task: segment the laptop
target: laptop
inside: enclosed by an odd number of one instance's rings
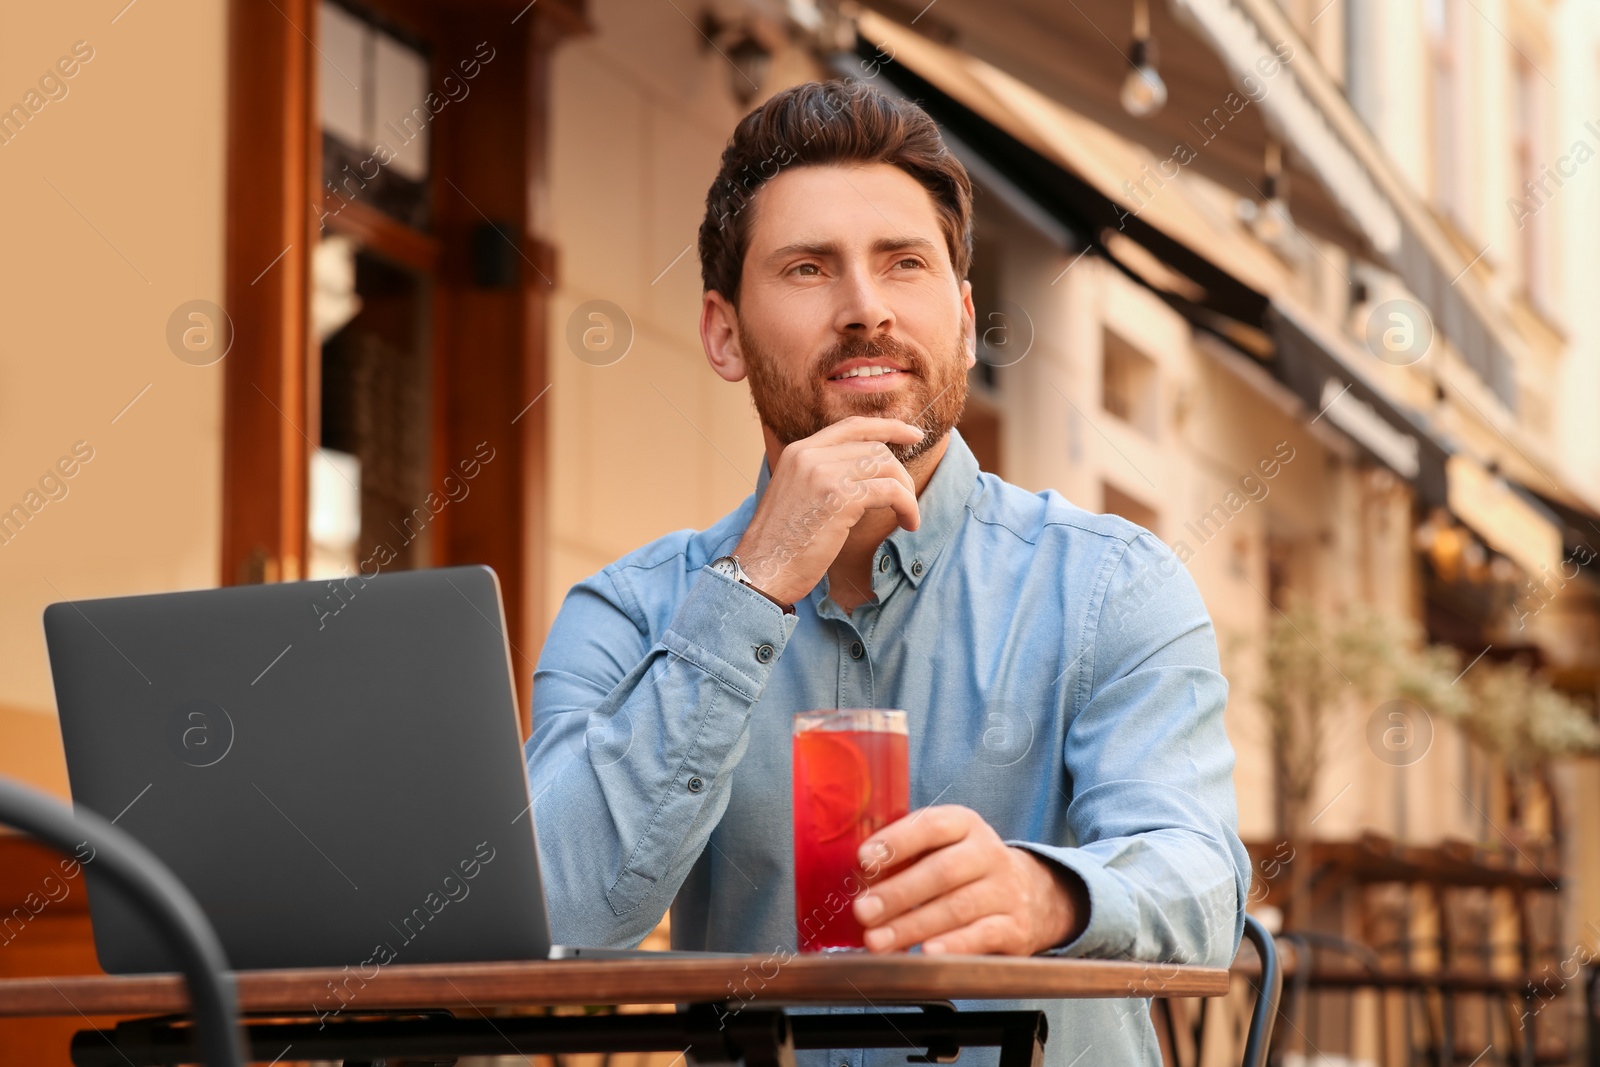
[[[55,603],[43,615],[73,802],[112,821],[151,849],[192,892],[212,923],[235,970],[639,955],[637,951],[552,946],[546,913],[498,578],[489,567],[468,566],[347,578]],[[179,964],[148,924],[90,862],[84,866],[97,956],[109,973],[173,971]]]

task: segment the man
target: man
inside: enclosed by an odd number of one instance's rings
[[[675,947],[767,952],[795,948],[790,779],[792,713],[832,707],[904,708],[910,725],[912,815],[876,833],[861,850],[864,870],[889,870],[851,903],[872,952],[1062,954],[1227,965],[1240,939],[1250,868],[1237,834],[1231,748],[1222,727],[1226,692],[1209,617],[1186,571],[1153,535],[1121,519],[1084,512],[1051,490],[1034,495],[981,471],[955,427],[974,360],[970,181],[924,112],[861,83],[828,82],[783,91],[738,124],[709,195],[699,246],[705,288],[700,331],[710,366],[729,383],[748,378],[767,447],[755,494],[707,531],[678,531],[629,554],[569,591],[535,673],[529,765],[552,927],[562,943],[634,945],[671,909]],[[1052,1002],[1048,1059],[1061,1066],[1160,1062],[1144,1000]],[[824,1067],[904,1064],[904,1049],[804,1054]]]

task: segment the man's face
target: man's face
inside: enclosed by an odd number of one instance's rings
[[[889,446],[903,463],[938,443],[960,417],[967,395],[966,371],[973,365],[971,285],[955,276],[931,195],[912,177],[891,164],[863,166],[805,166],[787,170],[765,184],[755,197],[737,313],[739,343],[759,417],[784,446],[851,415],[895,417],[927,431],[918,444]]]

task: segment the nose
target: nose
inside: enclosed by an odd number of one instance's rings
[[[839,301],[835,321],[835,329],[841,334],[868,338],[872,338],[891,331],[894,325],[894,314],[884,297],[870,269],[864,265],[856,265],[847,270],[841,279]]]

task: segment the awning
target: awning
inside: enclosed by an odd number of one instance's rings
[[[1107,158],[1115,153],[1146,152],[976,59],[928,41],[898,25],[864,14],[856,62],[876,62],[879,79],[922,105],[942,127],[948,144],[976,172],[998,175],[1011,189],[1141,285],[1149,288],[1199,329],[1217,335],[1254,358],[1306,406],[1308,421],[1325,421],[1343,432],[1370,458],[1414,485],[1424,505],[1446,506],[1449,498],[1446,461],[1450,451],[1421,421],[1386,397],[1359,369],[1361,354],[1282,298],[1268,295],[1286,284],[1287,271],[1230,221],[1224,226],[1176,189],[1133,206],[1118,196],[1110,175],[1138,171],[1138,160]]]
[[[1600,580],[1600,515],[1578,503],[1569,497],[1557,498],[1547,486],[1543,492],[1513,482],[1512,487],[1521,493],[1533,503],[1545,509],[1553,516],[1561,528],[1563,560],[1570,561],[1562,575],[1569,576],[1572,565]]]
[[[1296,226],[1392,269],[1429,309],[1436,328],[1505,405],[1515,411],[1516,392],[1508,349],[1521,343],[1505,314],[1471,270],[1470,253],[1463,255],[1393,167],[1350,105],[1272,0],[1160,0],[1151,4],[1151,29],[1159,48],[1159,69],[1170,90],[1164,109],[1135,121],[1122,109],[1117,95],[1127,73],[1131,15],[1125,0],[1019,0],[999,6],[983,0],[945,0],[918,15],[915,28],[930,37],[960,40],[961,51],[1009,73],[1075,112],[1166,159],[1182,144],[1193,154],[1188,167],[1241,196],[1260,199],[1267,144],[1284,144],[1289,203]],[[893,24],[881,17],[861,27],[886,75],[896,66],[877,26]]]
[[[1449,506],[1451,500],[1448,461],[1454,457],[1414,415],[1391,402],[1359,372],[1356,361],[1339,353],[1345,342],[1327,333],[1313,320],[1279,301],[1269,311],[1269,330],[1277,349],[1267,362],[1275,378],[1290,388],[1316,414],[1313,418],[1330,422],[1355,441],[1369,457],[1414,484],[1418,498],[1425,506]]]
[[[1502,478],[1490,472],[1464,455],[1450,456],[1448,466],[1449,510],[1495,550],[1513,560],[1536,582],[1546,573],[1556,571],[1563,553],[1562,533],[1553,514],[1516,491]]]

